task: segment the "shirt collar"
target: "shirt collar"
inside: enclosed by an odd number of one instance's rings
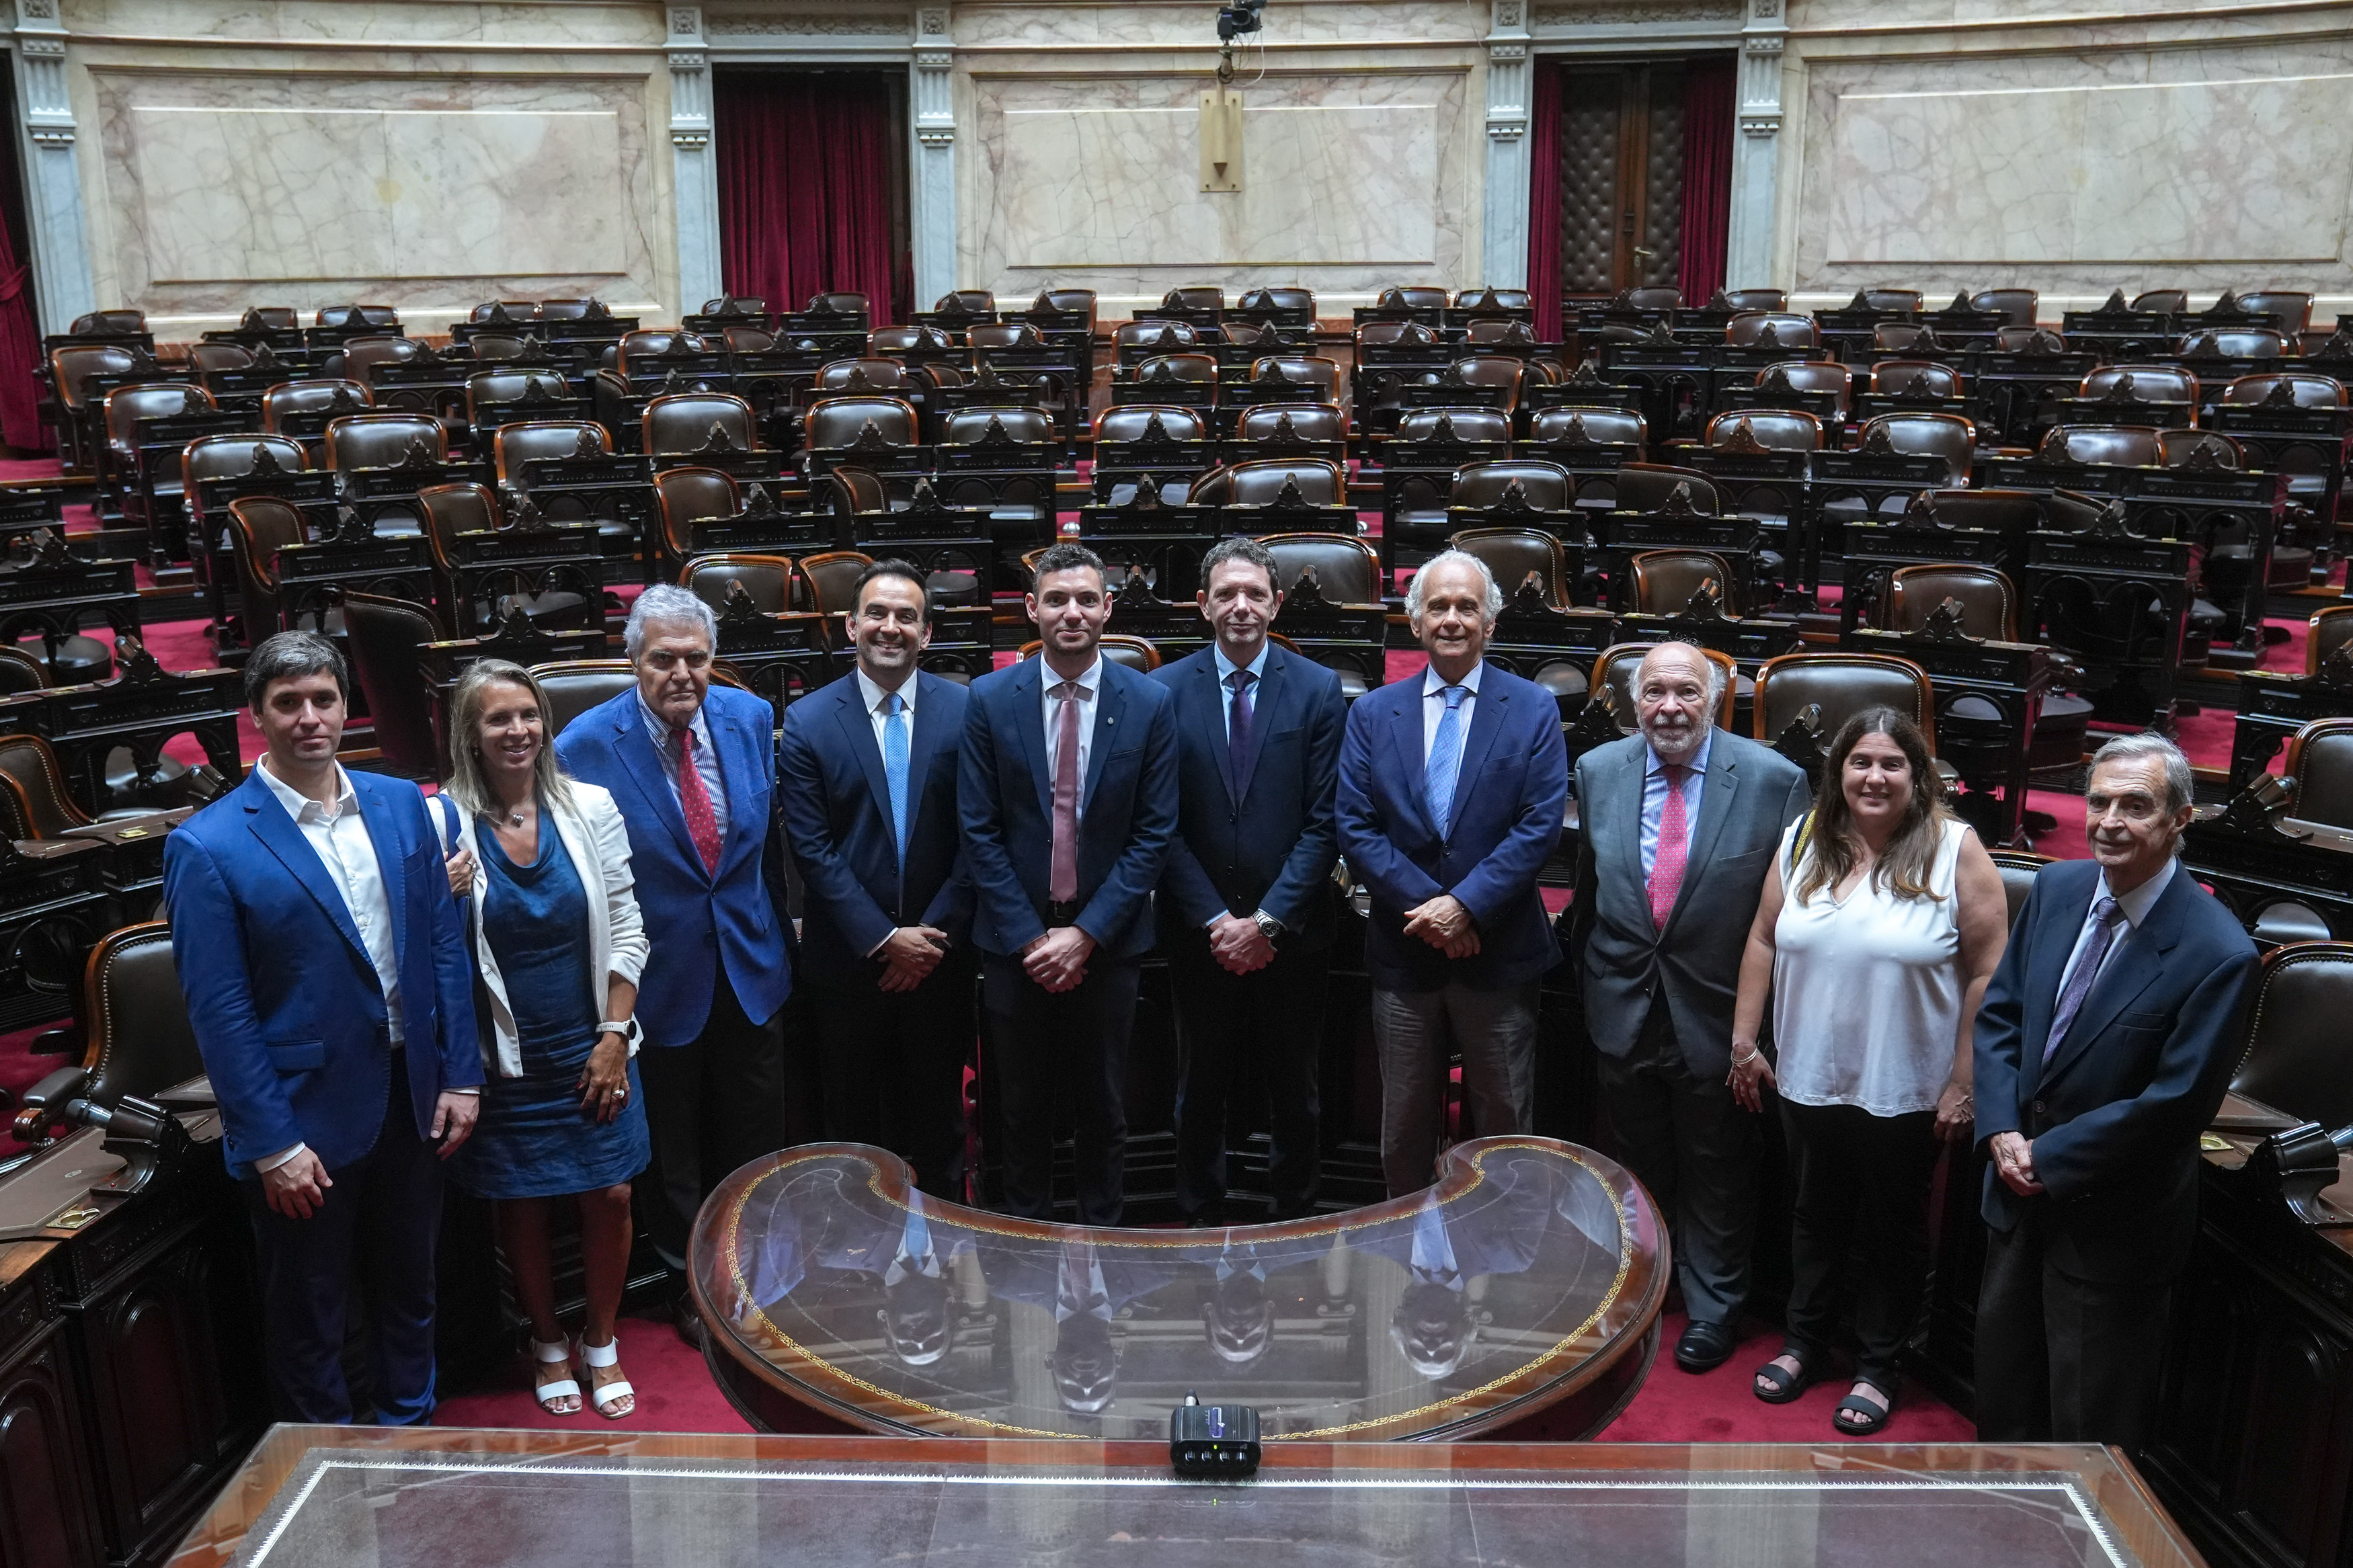
[[[1103,661],[1099,654],[1090,667],[1076,679],[1075,683],[1085,696],[1091,699],[1095,695],[1103,676]],[[1044,665],[1042,654],[1040,658],[1042,688],[1050,694],[1063,679],[1050,667]]]
[[[1222,647],[1213,642],[1211,646],[1218,677],[1220,685],[1225,684],[1237,669],[1247,668],[1256,681],[1262,681],[1272,639],[1269,638],[1261,641],[1259,652],[1247,667],[1235,665],[1223,651]]]
[[[884,689],[871,679],[861,668],[854,670],[865,711],[871,715],[880,709],[887,693]],[[896,691],[902,702],[902,712],[911,717],[916,705],[918,679],[913,672]]]
[[[1423,695],[1426,700],[1443,691],[1449,683],[1438,675],[1433,665],[1426,668]],[[1471,668],[1458,684],[1467,688],[1472,698],[1478,694],[1484,668],[1483,658]]]
[[[641,692],[638,698],[642,719],[658,749],[667,752],[674,752],[675,742],[671,739],[671,726],[646,703]],[[705,716],[704,706],[699,704],[687,728],[693,737],[696,750],[709,750],[712,744]]]
[[[318,818],[332,821],[348,810],[357,811],[356,795],[348,774],[338,762],[335,765],[338,792],[335,805],[330,808],[304,795],[275,775],[263,758],[258,762],[256,770],[265,784],[296,822],[306,821],[306,811]]]
[[[1686,766],[1695,774],[1704,774],[1713,742],[1714,725],[1709,725],[1698,750]],[[1661,773],[1665,765],[1655,750],[1645,741],[1645,777]]]
[[[2115,898],[2129,926],[2136,931],[2142,924],[2150,910],[2166,889],[2178,868],[2178,862],[2168,858],[2159,870],[2147,880],[2127,893],[2115,894],[2110,891],[2106,872],[2103,869],[2100,880],[2100,891]]]

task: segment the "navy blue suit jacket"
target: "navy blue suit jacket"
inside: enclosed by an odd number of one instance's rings
[[[1176,744],[1173,706],[1165,689],[1148,677],[1105,658],[1078,824],[1078,926],[1094,940],[1105,960],[1138,960],[1155,945],[1150,895],[1158,882],[1177,820]],[[1040,656],[984,677],[971,684],[961,755],[957,801],[974,891],[973,942],[983,952],[1016,954],[1046,930],[1051,849],[1051,795],[1045,746]]]
[[[775,1016],[790,994],[792,975],[783,919],[772,900],[763,870],[775,787],[774,712],[764,699],[713,683],[702,709],[727,795],[728,825],[716,874],[708,871],[692,845],[679,802],[645,725],[638,692],[634,686],[572,720],[555,743],[566,772],[611,792],[628,826],[635,889],[650,946],[635,1013],[649,1047],[682,1045],[699,1037],[709,1016],[721,964],[746,1016],[758,1023]]]
[[[1539,977],[1559,957],[1535,881],[1561,834],[1568,767],[1556,703],[1541,687],[1486,664],[1460,766],[1447,837],[1440,838],[1424,802],[1423,669],[1361,696],[1349,710],[1340,764],[1337,816],[1341,852],[1373,898],[1365,954],[1374,984],[1382,989],[1418,994],[1457,984],[1485,991],[1520,985]],[[1469,908],[1482,942],[1479,953],[1455,961],[1403,931],[1405,911],[1448,892]]]
[[[921,924],[943,930],[958,947],[969,941],[972,893],[963,859],[955,779],[968,695],[962,685],[919,670],[909,731],[908,844],[904,868],[901,864],[883,763],[858,679],[847,675],[786,708],[780,751],[778,793],[782,820],[804,884],[802,947],[805,975],[817,984],[871,989],[881,964],[866,956],[897,927]]]
[[[2031,1204],[2043,1206],[2046,1256],[2064,1275],[2094,1282],[2162,1282],[2183,1268],[2195,1237],[2200,1134],[2215,1115],[2238,1060],[2259,971],[2256,950],[2240,923],[2180,867],[2137,930],[2098,975],[2052,1060],[2042,1061],[2065,964],[2082,929],[2100,871],[2095,861],[2060,862],[2041,869],[1986,995],[1973,1032],[1976,1137],[1981,1145],[2003,1131],[2027,1135],[2044,1194],[2021,1198],[1987,1170],[1981,1212],[1989,1226],[2008,1233]]]
[[[1220,914],[1250,915],[1261,908],[1282,923],[1285,949],[1312,950],[1330,943],[1335,928],[1331,872],[1337,857],[1335,803],[1337,761],[1346,710],[1336,674],[1303,657],[1270,645],[1252,710],[1251,754],[1242,779],[1232,779],[1226,723],[1227,692],[1219,682],[1214,647],[1153,672],[1174,699],[1178,745],[1180,831],[1171,846],[1160,891],[1170,906],[1167,929],[1198,931]]]
[[[305,836],[258,772],[185,823],[164,841],[164,881],[176,965],[196,1040],[223,1114],[225,1156],[232,1175],[246,1178],[254,1162],[303,1142],[333,1172],[372,1150],[384,1122],[390,1087],[384,991],[342,892]],[[474,971],[434,829],[418,789],[407,782],[354,773],[349,775],[377,857],[393,917],[409,1097],[420,1138],[427,1135],[439,1093],[484,1082],[473,1008]]]

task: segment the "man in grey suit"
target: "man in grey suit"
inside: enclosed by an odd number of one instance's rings
[[[1569,911],[1568,953],[1581,984],[1588,1032],[1598,1051],[1601,1097],[1619,1155],[1653,1195],[1669,1222],[1675,1266],[1690,1322],[1674,1351],[1678,1366],[1703,1373],[1725,1362],[1736,1346],[1735,1321],[1747,1294],[1758,1175],[1759,1121],[1738,1107],[1729,1087],[1732,1016],[1742,953],[1767,868],[1786,826],[1810,807],[1812,794],[1803,772],[1767,748],[1712,727],[1727,676],[1694,646],[1665,642],[1644,658],[1634,684],[1640,734],[1587,752],[1574,769],[1581,829],[1575,897]]]

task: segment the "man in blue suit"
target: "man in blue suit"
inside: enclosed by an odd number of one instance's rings
[[[906,561],[881,560],[868,567],[856,584],[850,626],[856,670],[787,709],[779,759],[779,812],[805,887],[801,960],[814,996],[828,1137],[884,1146],[910,1162],[924,1192],[961,1199],[965,1131],[960,1079],[976,1027],[969,940],[972,894],[963,864],[955,779],[968,695],[958,683],[918,671],[916,660],[932,636],[924,576]]]
[[[296,631],[270,637],[248,658],[244,685],[268,751],[241,785],[189,819],[165,841],[165,889],[177,968],[197,1043],[223,1116],[225,1159],[248,1194],[260,1258],[267,1363],[287,1419],[343,1424],[353,1417],[342,1364],[351,1279],[359,1270],[371,1308],[375,1419],[382,1425],[422,1425],[434,1410],[434,1268],[441,1198],[440,1163],[470,1134],[484,1076],[472,1010],[473,967],[423,796],[410,783],[346,773],[336,761],[348,691],[344,662],[330,642]]]
[[[1335,914],[1331,873],[1337,854],[1334,794],[1345,707],[1335,674],[1271,643],[1267,634],[1282,604],[1272,555],[1256,540],[1237,536],[1214,544],[1203,559],[1198,605],[1215,630],[1213,646],[1154,673],[1174,700],[1179,751],[1180,832],[1171,845],[1161,887],[1182,1057],[1176,1107],[1178,1207],[1190,1224],[1222,1222],[1228,1100],[1241,1062],[1259,1063],[1270,1098],[1271,1217],[1279,1221],[1307,1213],[1315,1199],[1319,1135],[1318,1065]]]
[[[556,742],[558,758],[570,774],[611,791],[628,826],[636,896],[651,945],[637,1002],[643,1047],[639,1059],[654,1158],[644,1222],[669,1270],[681,1333],[695,1333],[683,1280],[688,1235],[702,1198],[734,1169],[786,1143],[781,1011],[793,985],[786,932],[764,872],[775,786],[774,715],[765,699],[710,683],[717,626],[711,609],[687,588],[658,584],[638,596],[624,631],[637,686],[574,718]]]
[[[1483,651],[1504,601],[1490,572],[1476,557],[1451,549],[1436,556],[1417,574],[1406,596],[1409,618],[1430,661],[1423,672],[1359,698],[1349,712],[1340,762],[1337,817],[1340,850],[1373,900],[1365,953],[1373,986],[1373,1023],[1383,1079],[1382,1161],[1390,1194],[1410,1193],[1432,1182],[1449,1052],[1460,1048],[1466,1105],[1480,1137],[1528,1131],[1539,978],[1558,956],[1535,881],[1561,833],[1568,766],[1555,701],[1536,685],[1483,663]]]
[[[2095,756],[2086,790],[2087,836],[2094,860],[2058,862],[2040,871],[1975,1022],[1976,1136],[1990,1159],[1981,1206],[1989,1235],[1976,1329],[1978,1425],[1981,1441],[2107,1442],[2136,1452],[2152,1433],[2172,1281],[2187,1264],[2197,1232],[2200,1135],[2216,1113],[2238,1059],[2259,976],[2257,952],[2242,926],[2174,860],[2192,808],[2190,765],[2172,742],[2147,732],[2112,740]]]
[[[1101,657],[1099,644],[1110,608],[1102,561],[1083,546],[1063,542],[1041,552],[1025,605],[1042,639],[1042,654],[972,684],[960,759],[958,805],[974,891],[973,942],[982,955],[987,1091],[996,1097],[1006,1209],[1022,1217],[1049,1218],[1056,1084],[1068,1083],[1074,1120],[1080,1221],[1090,1226],[1118,1225],[1123,1205],[1124,1091],[1140,961],[1155,944],[1151,900],[1178,817],[1174,707],[1158,683]]]

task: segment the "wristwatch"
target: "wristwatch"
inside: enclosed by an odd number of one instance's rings
[[[1280,936],[1284,929],[1281,921],[1262,909],[1254,912],[1252,919],[1265,937],[1271,942]]]
[[[598,1037],[608,1033],[621,1035],[626,1043],[635,1047],[641,1041],[641,1027],[633,1016],[628,1020],[618,1021],[607,1020],[600,1022],[597,1026]]]

